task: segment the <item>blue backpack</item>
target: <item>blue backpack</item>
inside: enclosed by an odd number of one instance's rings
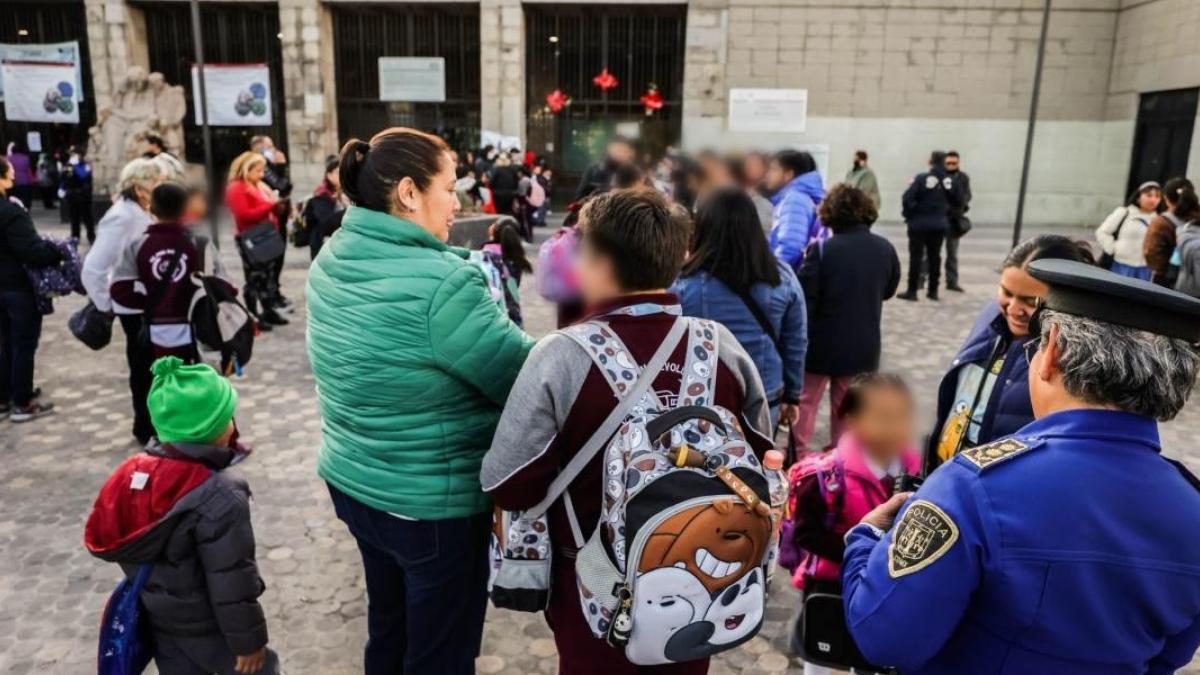
[[[145,585],[153,566],[149,564],[143,564],[132,579],[126,578],[120,581],[112,593],[104,610],[99,638],[98,663],[98,675],[137,675],[143,672],[151,659],[152,651],[149,638],[141,621],[140,593]]]

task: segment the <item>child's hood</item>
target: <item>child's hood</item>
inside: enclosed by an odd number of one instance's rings
[[[179,517],[194,509],[216,487],[212,479],[224,464],[217,464],[178,455],[192,455],[170,447],[178,456],[173,457],[156,449],[129,457],[114,471],[99,492],[85,526],[84,544],[92,554],[107,561],[135,564],[156,559],[171,533]]]

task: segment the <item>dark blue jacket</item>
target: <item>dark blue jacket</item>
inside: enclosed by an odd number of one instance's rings
[[[931,469],[937,464],[936,447],[953,404],[961,369],[971,363],[987,368],[999,339],[1009,341],[1004,365],[986,406],[977,443],[981,445],[1011,434],[1034,420],[1028,385],[1028,364],[1022,349],[1029,338],[1013,338],[996,302],[991,301],[984,308],[976,320],[969,334],[939,385],[937,404],[937,421],[932,433],[927,450],[927,466]]]
[[[798,403],[803,383],[808,337],[805,297],[794,273],[786,264],[779,263],[780,285],[772,287],[760,282],[752,288],[750,294],[771,324],[780,343],[778,350],[739,296],[720,280],[705,272],[679,278],[670,291],[678,295],[684,315],[715,320],[727,327],[754,361],[761,378],[769,402]]]
[[[860,524],[848,532],[843,571],[844,601],[848,626],[863,654],[874,663],[898,668],[904,675],[1166,675],[1188,665],[1200,641],[1200,536],[1200,493],[1179,468],[1160,456],[1160,437],[1154,419],[1119,411],[1081,409],[1057,412],[1032,423],[1007,440],[960,454],[934,472],[902,509],[894,527],[886,535]]]
[[[958,183],[940,167],[935,167],[929,171],[918,174],[905,192],[902,199],[902,214],[910,229],[920,231],[947,231],[949,226],[949,211],[962,207],[963,199],[962,190]]]

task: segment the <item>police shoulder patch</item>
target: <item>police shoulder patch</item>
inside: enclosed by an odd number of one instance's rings
[[[1009,438],[961,451],[960,456],[965,460],[982,470],[1022,454],[1033,448],[1035,446],[1015,438]]]
[[[898,578],[915,573],[931,565],[947,553],[959,539],[958,525],[940,508],[927,500],[917,500],[905,512],[896,526],[888,552],[888,570],[890,578]]]

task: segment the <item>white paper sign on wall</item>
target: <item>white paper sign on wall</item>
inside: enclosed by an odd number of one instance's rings
[[[441,57],[379,57],[378,61],[380,101],[432,102],[444,102],[446,98],[445,89],[445,59]]]
[[[78,124],[79,120],[78,89],[75,82],[75,67],[73,63],[23,62],[4,61],[0,68],[0,74],[6,83],[4,110],[6,118],[10,121],[22,121]]]
[[[209,125],[216,126],[271,126],[273,121],[270,73],[267,64],[205,64],[205,90]],[[196,123],[201,124],[205,116],[200,107],[199,82],[199,69],[193,65],[192,70],[193,95]]]
[[[781,132],[804,133],[806,126],[807,104],[807,89],[779,89],[731,88],[729,92],[729,127],[730,131],[749,132]]]

